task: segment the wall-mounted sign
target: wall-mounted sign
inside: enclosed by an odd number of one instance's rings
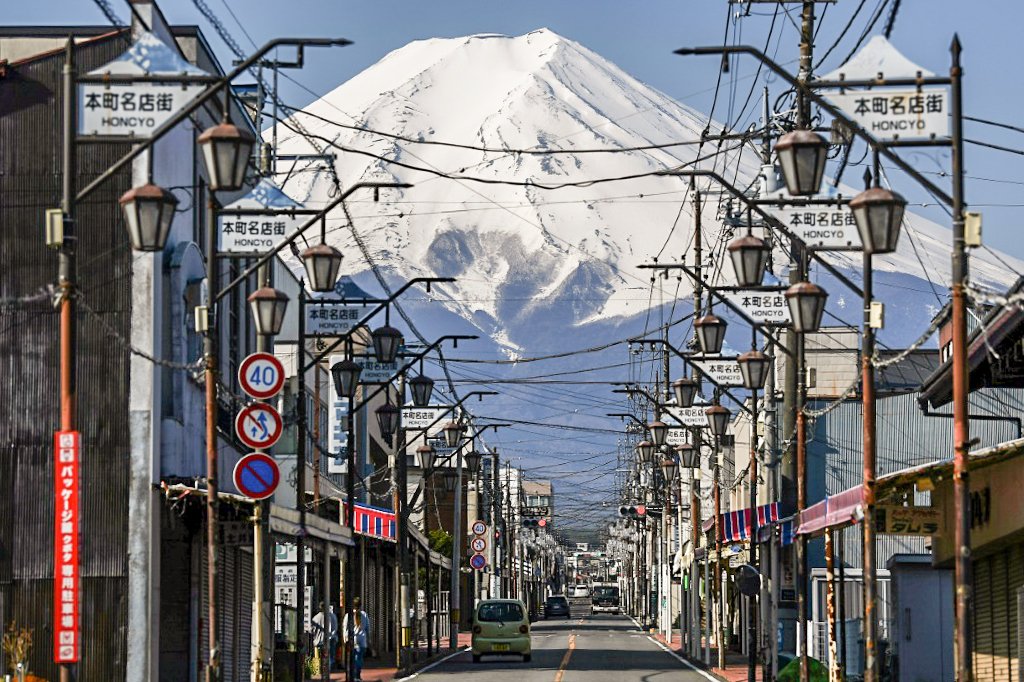
[[[788,304],[782,291],[743,290],[743,291],[724,292],[725,298],[742,311],[749,318],[758,323],[770,325],[788,325],[790,321],[790,314]]]
[[[347,474],[347,427],[349,408],[349,400],[345,398],[339,398],[333,389],[329,392],[328,425],[328,451],[331,455],[328,459],[328,474]],[[345,355],[333,355],[329,358],[331,366],[345,359]]]
[[[919,536],[940,534],[944,532],[944,526],[941,509],[934,507],[911,507],[895,505],[878,505],[876,509],[876,532],[900,535],[915,535]]]

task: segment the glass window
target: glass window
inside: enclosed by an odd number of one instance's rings
[[[477,620],[483,622],[515,622],[523,620],[523,611],[519,604],[508,602],[493,602],[480,604],[477,615]]]

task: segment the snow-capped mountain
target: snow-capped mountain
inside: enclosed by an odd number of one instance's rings
[[[693,238],[693,220],[686,179],[651,175],[710,155],[719,143],[697,144],[708,118],[632,77],[594,52],[545,28],[521,36],[484,35],[417,41],[397,50],[292,117],[307,131],[351,151],[339,152],[335,169],[344,186],[362,180],[410,182],[410,190],[385,190],[376,205],[367,193],[348,202],[352,219],[374,260],[402,278],[425,274],[458,277],[458,283],[444,288],[448,308],[514,350],[526,344],[538,318],[552,318],[569,328],[601,320],[635,316],[647,310],[649,275],[635,267],[660,255],[663,263],[683,256]],[[875,261],[880,273],[879,295],[885,299],[887,282],[905,303],[906,287],[919,290],[926,300],[911,324],[918,325],[939,305],[927,282],[941,288],[948,269],[949,230],[914,216],[898,253]],[[699,167],[738,170],[734,183],[744,188],[756,180],[761,164],[755,149],[729,140],[723,158],[704,160]],[[314,208],[329,199],[334,181],[310,167],[294,169],[285,186],[287,193]],[[352,275],[367,268],[340,211],[332,224],[331,239],[349,255],[343,268]],[[1012,276],[993,257],[981,252],[971,260],[974,278],[1000,288],[1009,284]],[[704,241],[709,248],[718,242],[722,221],[716,217],[717,194],[711,192],[703,212]],[[310,143],[282,125],[282,153],[312,152]],[[848,292],[836,290],[833,305],[850,307],[849,322],[857,323],[859,305]],[[831,258],[857,272],[860,258],[836,255]],[[631,179],[548,189],[560,185],[635,176]],[[594,149],[633,149],[615,153],[589,152]],[[689,296],[689,284],[684,281],[678,295]],[[504,150],[547,151],[551,154],[530,154]],[[1015,269],[1024,264],[1004,257]]]

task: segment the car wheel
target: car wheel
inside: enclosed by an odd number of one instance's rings
[[[481,661],[481,655],[476,654],[472,654],[472,662],[475,663],[480,663]]]
[[[531,662],[532,658],[532,654],[523,654],[523,663],[527,663]]]

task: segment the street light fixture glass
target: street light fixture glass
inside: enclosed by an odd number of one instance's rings
[[[677,407],[682,408],[688,408],[692,407],[698,388],[698,382],[694,379],[687,377],[683,377],[673,382],[672,386],[675,396],[675,402]]]
[[[380,406],[376,410],[376,416],[381,433],[385,438],[389,438],[397,431],[400,413],[400,409],[396,406],[389,403]]]
[[[647,428],[651,436],[651,439],[655,446],[659,447],[665,444],[669,428],[667,424],[659,420],[657,420],[647,425]]]
[[[699,449],[689,443],[684,443],[675,447],[679,461],[679,465],[684,468],[691,469],[699,468]]]
[[[679,468],[679,464],[673,456],[666,456],[666,458],[662,460],[661,465],[662,471],[666,482],[673,482],[676,478]]]
[[[785,294],[790,310],[792,321],[792,329],[797,332],[813,332],[818,330],[821,324],[827,298],[827,292],[816,284],[809,282],[799,282],[792,285],[786,290]]]
[[[321,243],[305,249],[301,255],[311,290],[319,292],[329,292],[334,290],[343,256],[339,250],[325,243]]]
[[[725,435],[727,430],[731,414],[728,409],[720,405],[713,405],[705,410],[709,423],[710,430],[714,436],[719,437]]]
[[[747,234],[730,242],[727,247],[731,258],[738,286],[743,287],[761,286],[766,269],[769,253],[769,249],[764,241],[751,234]]]
[[[214,191],[238,191],[244,185],[247,166],[254,143],[254,138],[248,131],[241,129],[226,120],[221,123],[208,129],[201,134],[197,141],[203,153],[204,162],[209,178],[209,188]]]
[[[762,388],[767,376],[771,361],[769,357],[760,351],[752,350],[742,354],[737,358],[743,379],[743,384],[746,389],[754,390]]]
[[[449,448],[453,448],[457,446],[463,432],[463,426],[459,423],[455,421],[448,421],[443,428],[443,431],[446,444]]]
[[[652,442],[645,440],[637,444],[636,449],[641,463],[648,463],[652,460],[655,447]]]
[[[148,252],[161,251],[165,246],[178,201],[173,193],[151,183],[127,191],[119,200],[126,222],[132,248],[137,251]]]
[[[474,451],[470,451],[464,455],[465,465],[470,476],[476,476],[480,469],[482,458],[483,457],[481,453]]]
[[[436,457],[436,450],[427,444],[426,446],[420,446],[417,450],[420,466],[424,471],[433,470]]]
[[[865,253],[880,254],[895,252],[900,233],[906,202],[901,195],[879,187],[872,187],[860,193],[851,200],[849,206],[854,216]]]
[[[429,404],[435,382],[430,378],[421,374],[409,380],[414,405],[419,408],[425,407]]]
[[[394,362],[397,356],[399,349],[403,342],[403,335],[397,328],[385,325],[372,332],[372,342],[374,349],[376,360],[381,363],[390,363]]]
[[[788,133],[779,138],[775,148],[783,173],[789,194],[796,196],[812,196],[819,192],[824,173],[829,144],[825,138],[810,130],[800,129]]]
[[[460,477],[458,473],[455,469],[448,469],[444,471],[443,480],[444,487],[447,492],[454,492],[460,481]]]
[[[716,354],[720,353],[723,345],[727,326],[726,321],[712,314],[710,314],[695,321],[694,325],[703,354]]]
[[[354,400],[362,368],[359,364],[349,359],[338,362],[331,366],[331,372],[338,398],[346,398],[351,401]]]
[[[271,287],[267,286],[260,288],[247,298],[255,321],[256,333],[260,335],[275,335],[280,333],[288,303],[288,298],[286,294]]]

